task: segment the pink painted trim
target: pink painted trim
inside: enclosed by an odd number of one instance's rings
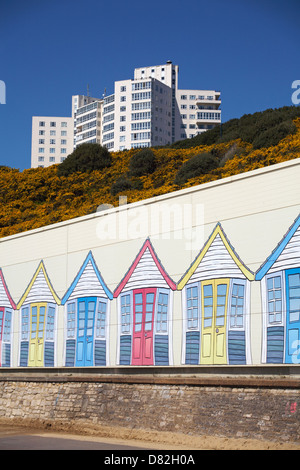
[[[13,300],[10,294],[4,278],[1,267],[0,270],[0,277],[5,290],[7,296],[12,308],[15,309],[16,309],[16,305]]]
[[[158,259],[150,241],[150,239],[146,239],[143,246],[131,266],[127,273],[123,279],[114,292],[114,298],[118,297],[121,292],[127,283],[139,261],[147,248],[149,248],[149,250],[155,263],[167,284],[172,290],[176,290],[176,285],[170,278],[164,270]]]

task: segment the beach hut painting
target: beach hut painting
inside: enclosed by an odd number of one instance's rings
[[[10,294],[6,283],[3,274],[2,269],[0,269],[0,366],[5,367],[10,367],[11,363],[12,336],[13,314],[16,308],[16,306]]]
[[[263,327],[262,354],[262,363],[285,363],[289,364],[300,363],[300,213],[277,246],[256,273],[256,280],[261,282],[262,317]]]
[[[121,365],[147,366],[152,365],[173,365],[172,344],[172,328],[173,292],[177,286],[168,275],[157,256],[149,238],[147,238],[123,279],[114,291],[114,297],[118,302],[118,353],[117,362]]]
[[[178,283],[177,288],[182,291],[183,330],[182,349],[182,364],[251,364],[250,334],[250,281],[254,280],[254,275],[239,258],[226,236],[222,226],[218,223],[202,249]]]
[[[62,303],[65,307],[65,322],[64,361],[65,365],[70,367],[74,366],[78,367],[91,366],[104,366],[109,365],[109,346],[108,348],[109,334],[110,302],[114,296],[108,288],[103,279],[91,251],[90,250],[81,267],[69,288],[62,299]]]
[[[51,283],[42,260],[39,264],[35,273],[18,303],[17,308],[20,312],[20,338],[19,365],[24,367],[28,366],[35,367],[55,367],[57,322],[57,306],[60,305],[60,300],[55,291]]]

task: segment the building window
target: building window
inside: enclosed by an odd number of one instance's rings
[[[45,140],[43,139],[39,139],[39,144],[45,144]]]
[[[61,127],[67,127],[67,122],[61,122]]]
[[[48,309],[48,311],[46,323],[46,340],[50,340],[53,341],[54,339],[54,334],[55,314],[55,307],[51,306],[49,306]]]
[[[120,101],[123,102],[127,101],[126,100],[126,96],[124,95],[120,97]]]
[[[279,276],[271,277],[267,279],[268,306],[269,322],[270,324],[277,323],[282,323],[282,298],[281,279],[280,275]]]
[[[130,307],[131,309],[130,295],[128,294],[126,295],[122,295],[121,298],[121,332],[125,334],[126,333],[130,333]]]
[[[44,157],[43,156],[39,156],[38,159],[39,163],[41,161],[44,161]]]
[[[67,131],[61,131],[61,136],[67,136]]]
[[[181,100],[186,100],[187,99],[187,95],[181,95]]]
[[[55,145],[56,142],[55,139],[50,139],[50,145]]]
[[[126,92],[126,86],[121,86],[120,89],[121,92]]]
[[[43,130],[39,130],[39,135],[43,135],[44,136],[45,135],[45,131]]]
[[[67,143],[66,139],[61,139],[61,145],[66,145]]]
[[[106,303],[102,301],[99,301],[98,305],[98,309],[96,321],[96,336],[99,337],[105,337],[105,333],[106,315]]]
[[[56,122],[50,122],[50,127],[56,127]]]
[[[67,304],[67,337],[70,338],[74,338],[75,336],[75,302],[74,302]]]
[[[40,127],[45,127],[45,121],[40,121],[39,124]]]
[[[194,286],[187,288],[187,328],[190,329],[197,329],[198,327],[198,288],[197,286]]]
[[[21,338],[24,342],[25,341],[29,339],[29,307],[27,306],[28,307],[23,307],[21,311],[22,320],[21,327]]]
[[[8,309],[5,309],[4,327],[3,330],[3,341],[6,342],[10,342],[11,329],[11,325],[12,311]]]
[[[49,157],[49,162],[55,162],[55,157]]]
[[[244,285],[233,283],[231,302],[230,323],[230,328],[243,328],[244,324]]]
[[[61,148],[61,149],[60,153],[63,154],[67,153],[66,152],[66,148]]]
[[[39,154],[40,153],[44,153],[44,150],[46,150],[42,147],[38,149]]]
[[[167,331],[167,324],[168,304],[168,294],[160,291],[158,299],[157,314],[157,320],[156,331],[159,333],[166,333]]]

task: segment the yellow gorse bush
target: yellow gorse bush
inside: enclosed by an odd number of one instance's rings
[[[0,168],[0,236],[3,237],[58,222],[89,214],[95,212],[98,205],[108,203],[118,206],[118,195],[112,196],[110,189],[112,184],[122,175],[128,175],[129,163],[130,159],[137,150],[132,149],[127,151],[112,153],[112,163],[111,167],[87,173],[79,172],[63,177],[57,176],[57,164],[46,168],[27,169],[21,172],[15,169],[4,167]],[[150,175],[139,177],[143,189],[130,189],[125,192],[129,203],[149,198],[184,188],[227,177],[300,157],[300,118],[294,121],[297,127],[297,133],[288,136],[282,140],[275,146],[254,150],[251,144],[239,140],[208,146],[202,146],[185,149],[164,148],[152,149],[157,163],[157,169]],[[204,175],[190,179],[182,186],[175,185],[174,180],[177,172],[184,162],[188,161],[193,155],[213,151],[225,156],[219,167]],[[226,160],[226,152],[235,147],[237,151]]]

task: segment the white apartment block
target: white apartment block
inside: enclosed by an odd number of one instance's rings
[[[74,95],[72,98],[72,116],[74,128],[74,137],[73,146],[74,148],[83,143],[97,143],[101,144],[101,131],[102,123],[101,119],[103,100],[82,95]]]
[[[212,90],[184,90],[178,89],[178,79],[179,67],[170,61],[163,65],[138,68],[134,69],[134,78],[114,82],[113,93],[100,99],[82,95],[76,95],[72,97],[72,118],[33,118],[32,141],[32,166],[46,166],[56,163],[60,163],[64,157],[58,149],[49,153],[46,142],[44,151],[39,152],[42,148],[40,132],[38,121],[52,122],[58,119],[70,123],[71,136],[69,135],[67,155],[72,152],[74,148],[83,143],[98,143],[106,147],[111,151],[121,151],[126,149],[169,145],[179,140],[193,137],[221,123],[220,92]]]
[[[31,155],[31,167],[46,167],[56,163],[61,163],[73,150],[73,136],[74,133],[72,117],[52,117],[46,116],[42,117],[38,116],[32,116],[32,132]]]

